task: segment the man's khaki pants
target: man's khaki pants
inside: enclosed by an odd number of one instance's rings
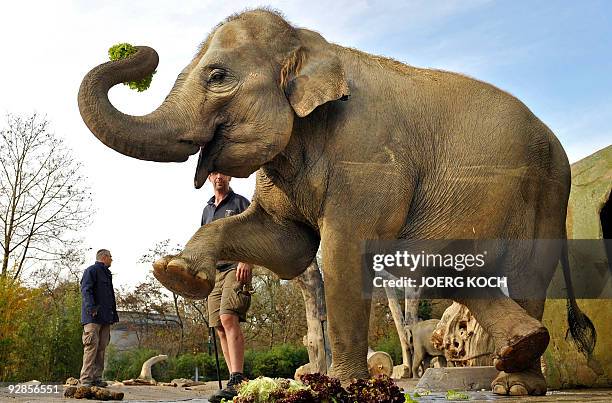
[[[106,347],[110,340],[110,324],[103,324],[90,323],[83,326],[83,331],[82,340],[84,347],[83,364],[80,376],[80,383],[91,383],[102,379],[104,367],[104,356]]]

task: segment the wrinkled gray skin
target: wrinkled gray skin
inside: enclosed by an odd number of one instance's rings
[[[438,318],[419,322],[406,328],[410,348],[412,352],[412,377],[417,379],[419,368],[424,361],[429,362],[431,358],[438,356],[444,357],[444,352],[435,348],[432,343],[431,338],[433,332],[439,322]],[[430,365],[425,365],[426,369]]]
[[[204,298],[211,290],[217,260],[241,261],[265,266],[283,278],[294,278],[305,270],[322,243],[328,324],[333,357],[333,374],[344,380],[368,375],[366,363],[370,303],[362,297],[361,244],[366,239],[450,239],[565,238],[564,224],[570,183],[569,165],[563,149],[551,131],[514,97],[488,84],[450,72],[420,69],[329,43],[315,32],[294,28],[273,12],[256,9],[228,19],[211,33],[191,63],[181,72],[171,93],[156,111],[140,117],[125,115],[109,104],[107,92],[113,85],[145,76],[157,66],[157,53],[144,46],[131,58],[98,66],[84,78],[79,93],[79,107],[85,123],[103,143],[130,157],[156,161],[182,161],[201,150],[194,185],[200,188],[211,170],[242,178],[258,170],[254,201],[243,214],[214,222],[199,229],[179,255],[164,258],[154,264],[155,276],[168,288],[187,297]],[[529,290],[536,300],[515,301],[495,292],[496,301],[463,300],[483,327],[496,339],[499,375],[492,385],[497,394],[541,394],[547,390],[538,361],[548,342],[548,333],[540,322],[546,289]],[[561,255],[561,248],[512,256],[497,256],[508,268],[509,283],[523,275],[521,262],[537,259],[543,270],[538,274],[547,285]]]

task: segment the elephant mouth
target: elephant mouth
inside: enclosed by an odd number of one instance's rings
[[[225,129],[224,124],[221,123],[216,126],[213,136],[206,144],[200,146],[197,165],[194,180],[194,187],[199,190],[205,183],[210,173],[214,170],[212,154],[212,150],[216,148],[213,143],[221,138]]]
[[[194,187],[199,190],[204,184],[208,176],[209,172],[208,164],[206,164],[206,159],[204,155],[206,146],[201,146],[200,148],[194,181]]]

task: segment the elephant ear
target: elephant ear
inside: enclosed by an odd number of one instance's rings
[[[339,58],[332,50],[330,45],[318,34],[311,31],[300,30],[303,44],[293,51],[283,64],[281,71],[281,84],[290,103],[296,114],[300,117],[304,117],[311,113],[315,108],[327,102],[340,99],[346,100],[350,94],[343,67]]]

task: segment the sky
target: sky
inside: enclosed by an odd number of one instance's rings
[[[79,115],[76,99],[81,80],[90,69],[108,60],[107,51],[110,46],[121,42],[154,47],[161,59],[150,89],[141,94],[120,85],[110,90],[110,101],[123,112],[136,115],[146,114],[158,107],[172,86],[179,72],[191,61],[199,45],[217,23],[233,13],[263,5],[278,9],[293,25],[318,31],[329,41],[375,54],[391,57],[411,65],[455,71],[489,82],[519,98],[559,137],[572,163],[612,143],[612,5],[606,1],[557,1],[551,2],[471,0],[351,1],[269,1],[265,3],[249,1],[22,1],[1,2],[0,10],[0,127],[4,126],[6,113],[21,114],[41,113],[50,121],[53,132],[63,138],[81,162],[94,196],[93,224],[82,229],[88,258],[85,266],[93,263],[95,250],[105,247],[113,252],[114,286],[133,286],[144,279],[151,266],[137,263],[138,258],[157,242],[167,239],[183,245],[198,228],[203,207],[212,194],[210,183],[198,191],[192,187],[197,155],[182,163],[155,163],[128,158],[106,147],[89,132]],[[230,184],[235,191],[250,199],[256,183],[252,177],[247,179],[234,178]]]

